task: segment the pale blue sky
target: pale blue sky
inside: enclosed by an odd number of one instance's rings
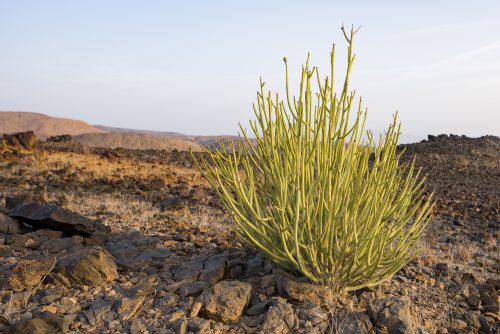
[[[429,133],[455,133],[475,136],[500,133],[500,1],[236,1],[111,1],[50,1],[0,0],[0,110],[34,111],[56,116],[81,119],[90,123],[132,128],[172,131],[194,134],[236,134],[238,121],[245,123],[252,115],[251,104],[254,100],[260,75],[269,84],[268,88],[282,91],[284,82],[282,57],[287,56],[291,65],[291,74],[297,76],[308,50],[314,63],[326,74],[329,53],[332,42],[337,43],[339,67],[345,64],[345,44],[339,28],[342,22],[362,26],[355,44],[356,60],[351,86],[362,96],[368,111],[368,126],[374,130],[384,129],[395,111],[399,110],[404,133],[421,137]]]

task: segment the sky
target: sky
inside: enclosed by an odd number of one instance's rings
[[[300,1],[244,0],[210,1],[133,1],[119,0],[51,1],[0,0],[0,110],[41,112],[52,116],[80,119],[92,124],[203,135],[238,134],[238,121],[245,125],[253,116],[252,108],[261,75],[270,91],[284,92],[284,55],[289,61],[292,91],[297,91],[301,65],[310,51],[312,64],[325,74],[329,71],[329,54],[332,43],[336,45],[338,70],[342,71],[346,63],[346,45],[340,29],[342,23],[361,27],[354,43],[356,58],[350,84],[368,109],[367,127],[375,131],[383,131],[391,121],[393,114],[398,111],[403,134],[409,138],[422,139],[428,134],[451,133],[471,136],[500,135],[500,1],[444,1]]]

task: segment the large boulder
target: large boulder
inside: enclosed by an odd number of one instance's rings
[[[91,286],[96,286],[103,285],[118,278],[117,266],[114,260],[113,256],[99,246],[93,246],[91,247],[78,249],[61,258],[56,265],[56,271],[70,281],[79,284]]]
[[[11,198],[9,202],[15,204],[8,215],[11,217],[16,218],[22,221],[36,229],[47,228],[62,231],[68,234],[72,235],[76,234],[84,236],[88,236],[97,231],[105,231],[106,227],[102,223],[91,220],[79,214],[55,205],[46,205],[42,204],[18,201]]]
[[[223,281],[216,284],[209,289],[205,290],[201,296],[202,304],[203,304],[202,313],[204,317],[221,322],[228,323],[233,322],[239,319],[246,307],[250,299],[252,288],[250,284],[237,281]]]

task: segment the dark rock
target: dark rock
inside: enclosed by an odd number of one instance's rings
[[[113,257],[103,249],[97,246],[93,246],[93,247],[78,249],[63,257],[59,260],[56,266],[56,271],[63,276],[72,282],[79,284],[92,286],[105,284],[118,278],[117,267]]]
[[[74,140],[73,139],[71,135],[57,135],[55,136],[51,136],[46,139],[46,142],[61,143],[70,143]]]
[[[204,266],[204,262],[199,259],[195,259],[190,261],[182,266],[178,268],[173,271],[175,276],[176,280],[181,281],[181,280],[192,281],[197,281],[201,271],[202,270]]]
[[[55,205],[44,205],[36,203],[27,203],[23,202],[15,206],[9,214],[10,217],[17,218],[36,229],[47,228],[58,230],[70,235],[77,234],[85,236],[89,236],[96,231],[106,231],[106,227],[99,222],[93,221],[79,214]]]
[[[184,298],[189,296],[196,297],[200,295],[209,285],[207,282],[201,281],[197,281],[199,282],[194,282],[186,285],[180,288],[179,291],[179,295]]]
[[[188,320],[188,330],[194,333],[205,334],[210,333],[210,322],[207,320],[202,318],[196,317],[193,318]]]
[[[13,235],[20,234],[22,231],[22,227],[20,223],[16,220],[2,213],[0,213],[0,233],[8,234]]]
[[[435,269],[439,271],[448,271],[449,269],[449,267],[447,263],[438,263],[435,265]]]
[[[262,302],[255,304],[251,307],[246,310],[246,314],[250,315],[251,316],[255,316],[263,313],[266,311],[268,303],[269,302],[265,301],[263,302]]]
[[[216,255],[210,257],[205,261],[203,269],[199,275],[198,280],[206,282],[211,285],[215,284],[223,278],[226,266],[225,258],[221,256]]]
[[[5,206],[8,212],[13,209],[17,206],[22,204],[28,200],[24,197],[16,196],[7,196],[5,200]]]
[[[256,304],[261,303],[267,301],[267,297],[264,294],[260,293],[253,293],[251,297],[249,303],[249,305],[250,307]]]
[[[259,253],[254,257],[247,261],[246,269],[245,272],[245,276],[248,277],[252,276],[257,275],[263,271],[263,262],[264,262],[261,254]]]
[[[209,289],[205,290],[201,296],[201,300],[203,305],[202,314],[207,318],[226,323],[237,321],[242,314],[248,303],[251,295],[252,288],[250,284],[237,281],[223,281],[218,283]]]

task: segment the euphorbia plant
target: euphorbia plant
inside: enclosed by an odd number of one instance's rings
[[[207,149],[208,157],[197,160],[198,165],[229,213],[234,217],[240,237],[280,266],[291,271],[300,272],[314,282],[347,291],[351,291],[378,284],[392,276],[417,254],[419,238],[429,220],[432,207],[431,196],[424,196],[424,180],[415,169],[413,162],[405,164],[400,163],[401,152],[396,151],[400,129],[395,116],[385,135],[377,141],[365,128],[366,112],[362,111],[361,98],[356,102],[354,92],[350,92],[348,82],[354,60],[352,46],[356,30],[346,31],[342,28],[347,44],[347,67],[343,84],[336,91],[334,66],[335,47],[330,54],[331,66],[329,77],[321,78],[316,67],[310,67],[308,59],[302,70],[298,97],[292,97],[289,90],[287,58],[284,59],[286,70],[286,100],[281,100],[277,94],[265,93],[262,80],[254,109],[256,120],[249,122],[255,140],[249,137],[244,127],[240,125],[243,142],[237,149],[223,146],[214,150]]]

